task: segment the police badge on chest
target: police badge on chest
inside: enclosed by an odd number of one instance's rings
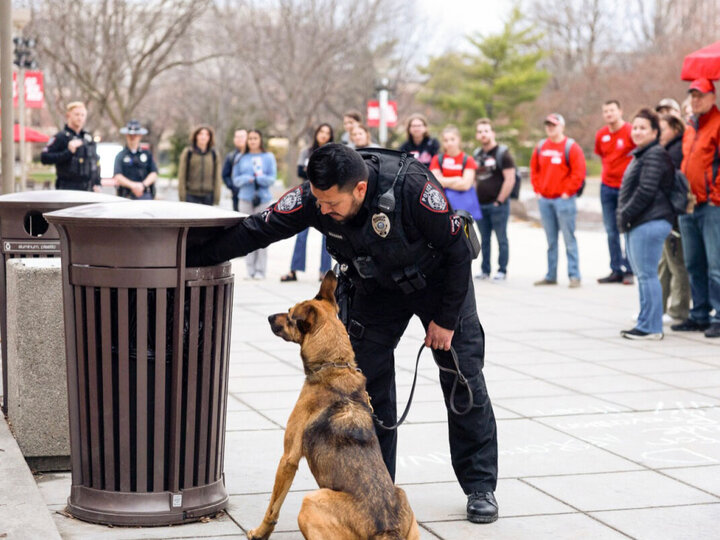
[[[391,224],[389,219],[387,215],[383,213],[379,213],[373,215],[371,220],[373,229],[376,234],[383,238],[387,237],[390,231]]]

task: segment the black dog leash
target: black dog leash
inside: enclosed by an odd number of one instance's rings
[[[450,352],[455,368],[455,370],[441,366],[433,353],[433,359],[440,370],[455,375],[455,379],[453,385],[450,396],[450,407],[453,413],[459,416],[468,414],[474,405],[473,396],[468,384],[467,380],[460,370],[459,363],[455,349],[451,347]],[[421,355],[426,346],[423,342],[417,354],[414,377],[407,405],[398,422],[392,426],[385,426],[383,422],[373,412],[372,417],[377,426],[388,431],[395,430],[404,422],[409,412],[413,398],[416,385],[419,363]],[[467,408],[460,411],[455,407],[455,395],[458,384],[464,385],[467,389],[469,402]]]

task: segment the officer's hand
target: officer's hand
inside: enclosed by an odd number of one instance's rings
[[[83,143],[82,139],[74,139],[68,142],[68,150],[72,153],[74,154],[79,147],[83,145]]]
[[[454,330],[449,330],[442,327],[431,321],[428,327],[424,345],[433,349],[449,351],[451,346],[452,339],[454,334]]]
[[[141,183],[143,182],[133,182],[131,189],[135,197],[139,198],[144,194],[145,188],[144,184]]]
[[[98,193],[102,192],[102,187],[99,185],[93,185],[93,188],[92,188],[94,192]]]

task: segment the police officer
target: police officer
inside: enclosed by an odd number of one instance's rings
[[[142,136],[148,133],[147,129],[143,128],[137,120],[130,120],[126,126],[120,129],[120,133],[126,135],[126,146],[116,157],[114,167],[114,180],[117,187],[118,196],[133,199],[155,199],[155,184],[158,170],[151,152],[140,148],[140,141]]]
[[[100,191],[100,179],[99,160],[96,145],[91,134],[83,129],[88,114],[84,103],[78,101],[69,103],[66,108],[66,116],[67,122],[62,130],[52,137],[41,153],[41,163],[46,164],[54,164],[56,168],[56,189],[89,191],[90,190]]]
[[[396,422],[394,351],[412,315],[418,315],[426,330],[425,342],[441,366],[452,369],[451,344],[458,356],[460,369],[472,390],[473,404],[467,414],[458,414],[470,404],[468,391],[457,390],[452,401],[451,396],[455,375],[443,370],[439,375],[448,411],[451,456],[455,474],[468,497],[467,516],[471,522],[488,523],[497,520],[498,508],[494,495],[497,479],[497,443],[495,419],[482,372],[484,360],[484,333],[477,314],[471,275],[471,257],[461,218],[453,212],[439,184],[424,166],[405,154],[379,149],[368,149],[357,152],[345,146],[331,143],[320,148],[311,155],[307,168],[308,181],[284,194],[276,203],[188,254],[188,265],[209,265],[240,256],[298,233],[311,225],[327,236],[327,250],[344,266],[355,288],[346,323],[358,364],[367,378],[367,387],[376,415],[388,427]],[[377,429],[384,460],[394,478],[397,432]]]

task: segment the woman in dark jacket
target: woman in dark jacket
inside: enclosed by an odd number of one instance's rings
[[[659,116],[651,109],[641,109],[633,118],[631,136],[637,147],[632,153],[633,159],[626,169],[620,190],[616,215],[619,231],[626,233],[626,242],[631,265],[638,279],[640,302],[640,311],[635,328],[620,332],[626,339],[662,339],[662,291],[658,276],[658,265],[665,240],[671,230],[675,215],[668,198],[668,194],[673,182],[675,169],[669,154],[659,143]]]
[[[674,321],[683,321],[688,318],[691,296],[689,278],[684,261],[682,243],[676,217],[673,228],[665,241],[662,255],[658,270],[659,277],[662,289],[662,305],[664,313],[663,318],[663,323],[668,324]],[[675,169],[679,169],[683,158],[682,141],[684,130],[684,124],[678,117],[668,114],[660,115],[660,144],[664,146],[671,158]]]

